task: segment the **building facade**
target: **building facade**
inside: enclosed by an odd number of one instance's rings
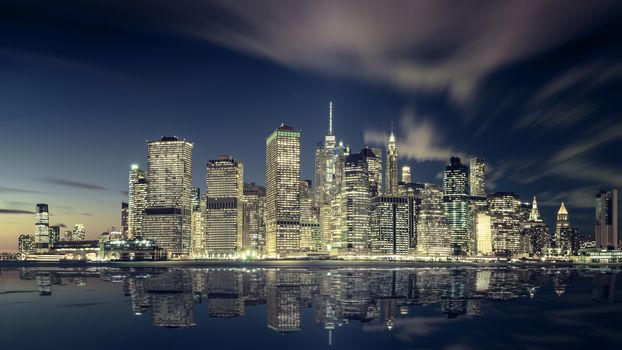
[[[192,205],[191,228],[191,257],[194,259],[201,259],[206,257],[206,243],[205,224],[206,202],[205,193],[202,194],[199,188],[195,187],[192,192],[191,207]]]
[[[451,244],[451,233],[444,210],[443,199],[443,193],[438,186],[431,184],[423,184],[421,191],[421,203],[419,211],[417,223],[416,250],[418,254],[434,256],[446,256],[451,255],[452,251]]]
[[[520,203],[519,197],[514,192],[497,192],[488,196],[489,209],[492,221],[492,244],[493,252],[497,255],[506,256],[511,255],[520,251],[520,233],[521,223],[518,210]]]
[[[360,152],[361,153],[348,155],[345,160],[343,185],[342,190],[342,196],[343,214],[345,218],[344,229],[341,236],[342,240],[339,245],[341,251],[345,253],[364,254],[369,251],[370,213],[371,197],[369,179],[368,164],[365,149]]]
[[[25,255],[36,253],[35,244],[35,238],[33,235],[23,234],[18,237],[18,249],[19,253],[22,255],[22,259]]]
[[[470,161],[469,184],[469,189],[471,197],[486,197],[485,183],[486,163],[485,159],[479,158],[471,158]]]
[[[469,208],[470,204],[469,185],[469,180],[467,167],[461,163],[460,159],[456,157],[452,157],[443,174],[443,199],[445,212],[451,232],[452,240],[452,248],[455,255],[465,255],[469,252],[470,242],[470,225]]]
[[[602,249],[618,249],[618,189],[614,189],[609,191],[601,191],[596,194],[595,209],[595,233],[596,247]]]
[[[76,224],[73,226],[72,235],[72,241],[84,241],[86,237],[86,233],[85,226],[82,224]]]
[[[371,251],[373,254],[386,255],[408,255],[410,246],[410,232],[409,225],[412,214],[408,198],[400,196],[382,196],[371,199]]]
[[[385,192],[388,195],[398,195],[398,151],[396,142],[396,138],[393,132],[391,130],[387,147],[386,181]]]
[[[488,211],[480,211],[474,214],[473,230],[475,238],[476,246],[476,254],[485,256],[492,255],[493,251],[492,244],[492,228],[491,217]]]
[[[300,185],[301,211],[301,224],[300,245],[301,251],[310,252],[314,252],[322,250],[322,243],[320,231],[319,212],[315,199],[314,193],[315,193],[311,180],[302,180]]]
[[[142,237],[152,240],[161,248],[165,250],[170,257],[178,258],[191,256],[191,217],[192,211],[191,202],[192,180],[192,154],[193,144],[189,141],[173,137],[163,137],[159,141],[148,141],[147,198],[147,203],[143,220]]]
[[[243,195],[244,187],[244,170],[242,162],[227,155],[221,155],[218,160],[208,160],[206,175],[206,200],[205,233],[207,254],[211,257],[232,257],[241,252],[243,247],[243,211],[244,199]]]
[[[558,211],[556,219],[555,235],[553,243],[553,248],[556,248],[561,251],[564,244],[562,234],[561,235],[562,230],[566,229],[570,227],[569,215],[567,210],[563,202],[562,202]]]
[[[40,253],[47,252],[49,249],[49,213],[48,204],[41,203],[36,205],[35,214],[35,247],[36,251]]]
[[[266,238],[267,254],[271,256],[283,256],[300,251],[300,132],[287,125],[280,125],[266,140]]]
[[[249,184],[244,184],[244,216],[243,227],[244,235],[243,242],[244,248],[256,253],[257,254],[265,254],[265,237],[266,233],[265,218],[266,194],[265,187],[251,183]]]
[[[127,238],[130,239],[142,236],[143,220],[147,203],[147,180],[144,171],[141,170],[137,164],[132,164],[129,175],[128,201],[127,220]]]

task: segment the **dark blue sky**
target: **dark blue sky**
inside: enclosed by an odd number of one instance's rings
[[[566,202],[571,221],[592,234],[594,190],[621,186],[622,170],[617,157],[622,145],[621,91],[622,59],[622,4],[618,1],[483,1],[357,2],[355,7],[340,1],[133,1],[4,1],[0,5],[0,156],[0,249],[13,249],[17,235],[33,231],[32,215],[17,213],[32,211],[36,202],[50,203],[53,223],[84,223],[91,238],[119,221],[119,207],[127,187],[127,171],[133,161],[145,166],[146,141],[173,134],[194,141],[194,183],[204,188],[205,162],[226,152],[245,162],[246,181],[264,182],[265,137],[283,121],[302,130],[303,176],[312,179],[313,149],[327,128],[328,99],[333,98],[336,135],[356,151],[363,146],[382,143],[391,121],[395,121],[402,163],[411,165],[415,181],[439,182],[438,174],[451,155],[484,157],[490,162],[489,191],[516,191],[525,201],[537,194],[545,219],[552,224],[561,200]]]

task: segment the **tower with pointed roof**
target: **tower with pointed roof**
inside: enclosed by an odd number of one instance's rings
[[[528,221],[531,222],[542,222],[542,218],[541,220],[540,215],[537,205],[537,202],[536,197],[534,194],[532,202],[532,206],[529,217]]]
[[[557,214],[556,228],[555,233],[555,241],[558,248],[561,246],[561,242],[562,236],[561,234],[562,230],[570,227],[569,218],[568,212],[563,202],[562,202]]]
[[[395,135],[393,129],[393,124],[391,124],[391,131],[387,147],[387,155],[386,176],[386,180],[385,193],[388,195],[398,195],[398,152]]]

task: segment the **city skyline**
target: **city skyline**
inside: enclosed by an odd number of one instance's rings
[[[93,239],[112,226],[121,226],[120,202],[127,202],[127,171],[133,163],[147,170],[144,141],[174,135],[195,143],[192,185],[204,189],[205,164],[221,154],[231,154],[244,163],[245,182],[265,183],[264,140],[282,122],[301,130],[301,178],[314,179],[314,150],[328,129],[328,100],[333,100],[333,131],[355,152],[365,147],[384,147],[393,121],[399,154],[399,168],[410,166],[413,181],[441,184],[439,176],[451,156],[460,156],[465,165],[472,156],[486,159],[490,168],[487,184],[490,192],[515,191],[525,203],[536,194],[543,220],[552,228],[561,202],[565,203],[573,224],[592,237],[594,229],[594,194],[622,185],[622,171],[613,152],[622,146],[622,127],[615,90],[619,88],[620,49],[615,43],[622,34],[618,26],[620,4],[604,1],[590,7],[580,4],[550,6],[513,3],[506,9],[491,5],[477,11],[500,11],[499,21],[491,23],[464,8],[471,21],[457,22],[450,33],[445,26],[452,14],[419,5],[400,4],[413,13],[434,13],[441,29],[433,29],[427,20],[416,21],[415,32],[426,33],[426,38],[412,38],[408,31],[382,30],[386,15],[397,23],[411,23],[390,6],[380,11],[372,5],[353,18],[342,4],[316,6],[308,19],[297,21],[316,29],[327,20],[332,31],[301,35],[287,19],[276,22],[290,41],[306,43],[320,54],[300,53],[278,44],[263,19],[252,20],[254,33],[246,33],[266,50],[233,39],[244,30],[221,18],[206,17],[228,40],[205,34],[200,24],[207,10],[221,8],[237,19],[248,20],[246,12],[234,5],[209,4],[194,13],[183,6],[171,12],[168,3],[155,2],[146,14],[163,14],[161,21],[133,20],[146,12],[133,6],[119,8],[114,0],[95,8],[85,3],[65,12],[70,6],[62,3],[55,12],[44,2],[26,5],[8,2],[0,6],[9,34],[0,41],[1,87],[0,127],[8,133],[0,142],[2,169],[0,180],[0,251],[16,250],[20,234],[34,234],[34,213],[37,202],[49,204],[49,226],[60,225],[63,232],[80,223],[86,227],[87,237]],[[503,45],[503,40],[487,36],[489,47],[504,54],[489,62],[471,22],[497,27],[517,44],[513,50]],[[353,32],[363,23],[368,23],[375,36],[367,36],[371,51],[346,46],[341,36],[360,44]],[[260,1],[253,5],[279,18],[301,18],[299,13],[287,5],[280,8]],[[416,48],[417,54],[392,61],[387,56],[394,48],[381,45],[385,37],[394,37],[397,48]],[[476,47],[472,52],[453,52],[459,46],[451,32],[465,29],[461,40]],[[387,59],[381,63],[399,70],[374,71],[362,57]],[[554,22],[537,20],[529,29],[529,13],[556,14]],[[538,40],[522,39],[515,30],[550,34]],[[521,14],[526,17],[515,28],[501,22]],[[189,14],[189,27],[179,26],[176,15]],[[461,59],[472,63],[466,68],[454,62]],[[385,13],[374,20],[368,13]],[[440,40],[440,47],[432,45],[431,38]]]
[[[448,187],[450,192],[455,190],[454,188],[456,185],[452,183],[449,185],[446,178],[447,176],[447,172],[455,166],[462,166],[464,169],[460,176],[460,185],[462,189],[462,193],[468,198],[471,198],[471,201],[477,201],[477,199],[481,197],[478,192],[477,194],[469,193],[469,187],[473,187],[474,182],[481,192],[482,190],[490,196],[496,194],[498,191],[485,191],[486,186],[485,185],[487,178],[485,175],[486,171],[479,168],[483,167],[484,170],[486,166],[486,160],[480,156],[479,156],[466,160],[471,162],[471,167],[477,167],[474,172],[470,170],[468,166],[464,166],[460,163],[460,159],[456,157],[451,157],[448,162],[445,163],[444,180],[439,178],[443,172],[439,172],[436,176],[436,181],[432,181],[432,184],[439,185],[441,189]],[[398,156],[396,164],[389,166],[388,164],[384,165],[384,169],[383,171],[382,157],[386,157],[386,159],[391,159],[390,154],[399,152],[395,144],[394,137],[395,133],[393,125],[391,125],[391,131],[386,134],[387,142],[385,146],[385,150],[378,148],[365,148],[361,150],[362,154],[365,152],[374,152],[371,150],[376,150],[376,152],[382,152],[383,155],[380,160],[380,169],[379,174],[384,172],[385,177],[383,179],[381,174],[379,180],[378,189],[371,191],[382,198],[381,194],[392,195],[398,195],[397,187],[394,194],[388,185],[389,181],[386,180],[392,177],[388,174],[391,172],[397,172],[397,174],[393,176],[399,181],[404,175],[403,171],[407,171],[407,177],[410,178],[413,183],[419,183],[426,184],[429,182],[423,182],[416,178],[410,173],[411,169],[409,165],[402,165],[405,163]],[[130,165],[130,178],[128,191],[122,194],[127,193],[128,196],[119,204],[123,204],[126,202],[131,202],[131,196],[128,195],[135,187],[137,182],[141,187],[141,183],[144,188],[141,193],[143,197],[142,200],[143,204],[137,205],[141,208],[147,205],[146,201],[147,197],[147,181],[144,181],[147,177],[146,173],[141,170],[137,162]],[[347,152],[351,152],[349,145],[345,145],[342,140],[336,145],[333,143],[335,139],[335,132],[332,125],[333,119],[333,101],[329,100],[329,130],[326,134],[331,141],[328,141],[331,148],[337,152],[342,147],[347,147]],[[180,139],[176,136],[162,136],[160,141],[145,141],[148,146],[147,157],[145,164],[149,162],[149,154],[151,147],[148,145],[155,144],[159,144],[166,141],[176,142],[189,144],[190,148],[186,156],[187,158],[189,154],[190,159],[189,163],[192,164],[192,150],[193,144],[190,140]],[[124,229],[121,222],[122,220],[121,211],[118,211],[118,222],[108,226],[101,232],[91,233],[89,236],[90,239],[97,239],[102,232],[111,232],[114,228],[119,231]],[[556,211],[555,220],[544,218],[544,222],[553,222],[550,226],[554,229],[555,235],[559,235],[559,231],[556,227],[559,223],[559,211]],[[592,222],[592,227],[587,229],[582,229],[582,236],[590,238],[594,238],[594,222]],[[63,224],[56,223],[52,226],[52,222],[48,217],[47,219],[46,228],[54,226],[58,229],[68,227]],[[23,232],[18,237],[25,234],[31,234],[35,237],[37,237],[37,233],[38,227],[36,223],[39,221],[38,216],[35,219],[35,230],[34,234],[29,232]],[[36,215],[39,209],[39,206],[45,206],[47,211],[48,203],[36,203],[36,209],[38,209],[31,213]],[[188,184],[197,182],[197,179],[192,178],[191,173],[185,175],[191,177],[186,180]],[[238,178],[241,183],[247,184],[255,182],[248,182],[243,175]],[[516,194],[522,203],[526,203],[528,202],[525,198],[520,198],[520,195]],[[448,208],[444,207],[446,217],[451,217],[452,215],[447,212]],[[347,165],[347,160],[350,153],[348,153],[348,157],[344,157],[341,161]],[[568,215],[563,201],[561,201],[561,205],[566,214],[564,215]],[[206,162],[208,169],[212,162],[216,162],[213,160],[209,160]],[[592,194],[592,200],[595,194],[597,195],[603,191],[607,191],[602,189],[597,192]],[[227,159],[228,155],[219,155],[219,159]],[[200,191],[201,188],[206,188],[204,184],[204,187],[192,187],[192,189],[196,189]],[[162,194],[170,196],[171,194],[163,190]],[[197,198],[198,201],[205,201],[205,197]],[[291,127],[282,123],[281,127],[291,128]],[[128,238],[132,238],[131,230],[130,228]],[[303,178],[299,176],[300,181],[312,181],[310,180],[303,180]],[[188,239],[186,240],[190,241],[190,233],[187,233]],[[452,232],[451,224],[447,231]],[[301,131],[296,131],[299,135],[303,135]],[[174,186],[171,184],[165,184],[169,187]],[[130,213],[130,223],[132,220],[132,216]],[[336,166],[333,160],[332,167]],[[237,241],[241,241],[241,236],[240,236]],[[380,192],[380,188],[384,188],[382,192]],[[591,207],[592,211],[594,211],[595,207]],[[69,224],[69,228],[75,224]],[[314,186],[313,190],[316,190],[315,183]],[[534,194],[534,201],[537,196]],[[322,143],[323,147],[327,143]],[[399,195],[402,195],[401,189]],[[8,249],[10,251],[17,249]],[[458,161],[457,165],[453,164]],[[302,136],[298,136],[300,140]],[[302,168],[302,164],[298,165]],[[403,181],[399,183],[403,185]],[[471,182],[471,186],[469,186],[469,182]],[[312,176],[317,178],[317,175]],[[369,230],[373,229],[371,226]],[[237,234],[241,235],[242,232]],[[370,238],[367,239],[371,242]],[[161,186],[166,183],[162,183]],[[504,193],[503,191],[498,193]],[[516,193],[515,191],[510,193]],[[146,214],[142,214],[143,217]],[[82,226],[84,224],[78,224]],[[574,226],[580,226],[575,224]],[[132,210],[129,211],[131,214]],[[367,166],[365,170],[367,171]],[[485,196],[483,198],[485,201]],[[32,221],[30,223],[32,226]],[[15,248],[17,248],[16,244]]]

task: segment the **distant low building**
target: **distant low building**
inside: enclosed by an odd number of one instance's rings
[[[166,260],[167,256],[166,252],[158,246],[151,240],[138,238],[136,239],[128,240],[110,241],[103,244],[100,253],[104,260],[135,261],[157,261]]]

